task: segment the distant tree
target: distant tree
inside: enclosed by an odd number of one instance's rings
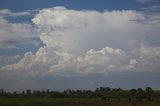
[[[148,100],[151,100],[152,95],[154,91],[153,91],[151,87],[146,87],[145,92],[146,90],[146,96]]]
[[[100,88],[96,88],[95,92],[101,92],[102,93],[111,91],[111,88],[109,87],[98,87]]]
[[[105,92],[106,88],[105,90],[105,87],[101,87],[99,88],[100,92]]]
[[[48,88],[46,92],[47,93],[48,93],[49,95],[50,91]]]
[[[117,91],[124,91],[120,88],[118,88]]]
[[[0,89],[0,94],[4,94],[4,89]]]
[[[112,90],[111,89],[110,87],[106,87],[105,90],[106,91],[108,92]]]
[[[145,99],[145,93],[142,88],[138,88],[137,91],[137,99],[141,100],[139,101],[143,100],[144,97]]]
[[[132,89],[130,90],[131,98],[136,98],[137,94],[137,90],[136,89]]]
[[[13,97],[18,97],[19,96],[16,90],[13,94]]]
[[[148,87],[144,90],[142,88],[134,89],[129,90],[131,91],[123,90],[120,88],[116,88],[112,89],[109,87],[98,87],[100,88],[95,88],[97,89],[93,91],[89,90],[75,90],[69,89],[62,91],[64,92],[54,91],[50,91],[49,89],[45,90],[34,90],[32,91],[28,89],[25,91],[20,92],[22,93],[16,92],[6,92],[2,89],[0,89],[0,97],[7,97],[5,98],[14,97],[33,97],[56,98],[100,98],[105,101],[111,101],[109,100],[113,98],[116,99],[116,97],[119,101],[122,98],[128,98],[128,100],[131,100],[132,98],[142,100],[148,98],[146,99],[151,100],[153,95],[153,91],[152,88]]]
[[[31,94],[31,90],[27,89],[26,92],[27,96],[31,96],[32,92]]]
[[[22,91],[20,94],[21,97],[25,97],[26,95],[25,96],[25,91]]]
[[[113,88],[112,91],[118,91],[117,88]]]

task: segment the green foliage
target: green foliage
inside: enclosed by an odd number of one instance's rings
[[[147,87],[145,91],[146,91],[146,96],[148,100],[149,100],[153,99],[151,98],[153,94],[154,91],[151,89],[153,88]]]
[[[136,100],[137,101],[159,101],[160,99],[160,91],[154,91],[151,87],[147,87],[144,91],[142,88],[128,90],[124,90],[120,88],[101,87],[97,88],[93,91],[89,90],[74,90],[68,89],[63,91],[63,92],[48,90],[50,89],[44,90],[33,90],[33,91],[28,89],[28,90],[20,92],[16,92],[10,93],[12,92],[6,92],[5,90],[1,89],[0,90],[0,98],[1,102],[3,102],[2,99],[5,98],[6,98],[6,100],[10,100],[10,98],[18,98],[19,100],[23,100],[24,103],[26,99],[27,100],[31,101],[28,103],[32,103],[32,100],[30,99],[37,100],[33,102],[35,102],[38,101],[42,99],[47,100],[58,100],[57,98],[64,100],[66,100],[66,98],[71,98],[77,100],[93,100],[91,99],[99,100],[105,102],[109,102],[114,100],[123,101],[123,100],[132,101],[132,102]],[[11,103],[8,101],[7,101],[7,103]],[[15,101],[16,104],[18,102],[16,101]],[[12,101],[13,102],[14,104],[14,101]]]
[[[101,100],[100,98],[1,98],[0,101],[0,106],[160,106],[160,102],[158,101],[129,101],[126,99],[119,100],[115,99],[111,99],[108,101]]]

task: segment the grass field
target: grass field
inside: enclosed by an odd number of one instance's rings
[[[72,93],[72,94],[70,97],[67,94],[63,93],[60,94],[66,94],[62,96],[62,95],[58,97],[57,93],[55,92],[54,91],[53,94],[57,96],[53,96],[52,93],[53,92],[48,93],[41,93],[41,95],[34,95],[34,93],[29,94],[16,94],[14,93],[7,95],[7,93],[1,94],[0,99],[0,106],[160,106],[160,92],[159,90],[155,90],[151,97],[151,99],[146,98],[145,96],[147,96],[143,94],[145,93],[143,90],[142,95],[145,97],[140,98],[138,96],[140,96],[136,92],[137,96],[138,97],[134,97],[134,95],[131,95],[130,91],[126,90],[122,90],[118,91],[100,92],[88,92],[90,93],[85,92],[83,96],[82,94],[84,93],[82,91],[79,95],[77,92]],[[90,96],[88,95],[93,94],[95,95]],[[76,95],[78,94],[79,96]],[[65,97],[66,96],[67,96],[69,97]]]
[[[125,99],[117,100],[115,99],[114,101],[113,99],[109,101],[104,101],[99,98],[91,98],[93,99],[89,98],[88,99],[86,98],[0,98],[0,106],[160,106],[160,101],[158,100],[151,101],[143,100],[144,101],[130,100],[130,101]]]

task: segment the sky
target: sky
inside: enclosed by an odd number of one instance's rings
[[[136,88],[142,87],[143,88],[149,86],[155,89],[160,89],[160,20],[160,0],[11,0],[0,0],[0,88],[10,91],[21,91],[27,89],[39,90],[46,89],[56,90],[60,91],[68,88],[73,89],[94,89],[101,86],[108,86],[113,88],[118,87],[125,89]]]

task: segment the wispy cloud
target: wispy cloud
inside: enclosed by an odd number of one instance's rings
[[[32,14],[28,11],[22,12],[13,12],[7,9],[1,9],[0,12],[0,16],[7,17],[14,16],[18,17],[16,16],[23,16],[30,15]]]
[[[158,0],[136,0],[137,2],[144,3],[150,2],[155,3],[160,3],[160,1]]]
[[[150,23],[148,24],[153,24],[159,26],[160,26],[160,5],[153,5],[155,6],[151,6],[144,8],[141,9],[142,12],[145,13],[145,18],[146,16],[145,22]]]

